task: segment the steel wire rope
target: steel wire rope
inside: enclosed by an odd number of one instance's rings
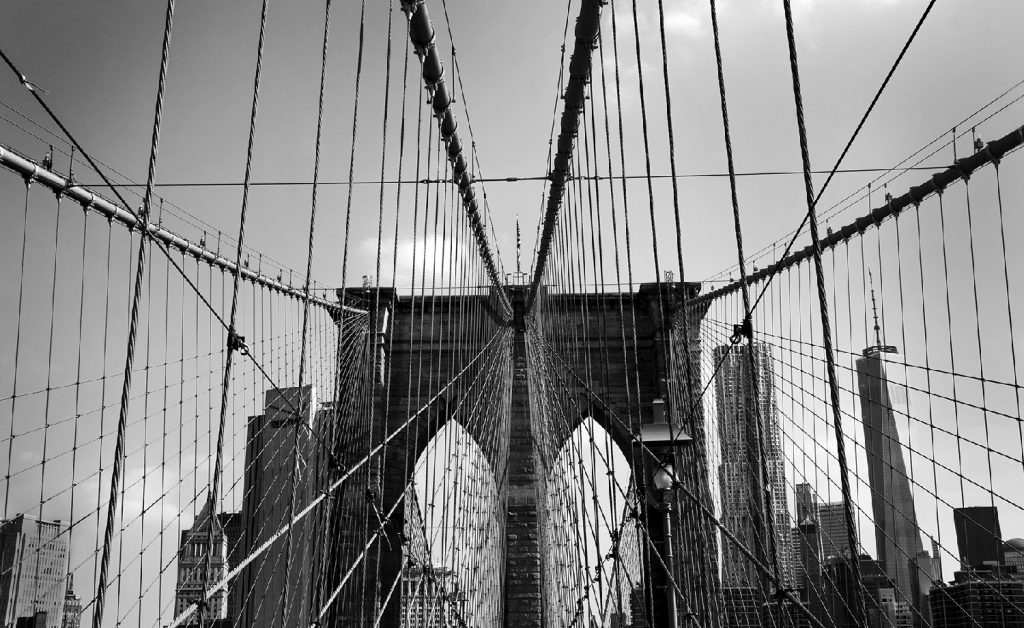
[[[1013,462],[1019,462],[1012,455],[995,449],[990,446],[965,436],[960,435],[955,431],[935,426],[934,422],[914,417],[909,412],[887,407],[895,415],[926,426],[930,429],[955,438],[959,441],[973,446],[983,450],[989,455],[995,454]],[[953,401],[952,397],[948,397],[937,393],[932,393],[928,388],[920,388],[907,385],[906,388],[911,391],[924,393],[931,398],[936,398],[946,401]],[[800,367],[799,372],[812,378],[815,383],[827,383],[826,379],[815,375],[811,370]],[[802,358],[814,360],[813,355],[809,353],[795,352],[790,348],[789,353],[795,353]],[[856,423],[863,425],[863,421],[848,412],[845,417],[852,419]],[[853,395],[857,392],[850,388],[840,387],[840,392]],[[963,402],[956,402],[960,405],[965,405],[973,409],[981,410],[981,406],[977,406]],[[729,326],[721,323],[724,333],[728,333]],[[793,382],[795,388],[805,390],[802,384],[798,385]],[[778,337],[782,340],[797,342],[789,339]],[[881,381],[877,376],[870,376],[875,379]],[[853,372],[847,367],[843,367],[848,371]],[[1001,415],[1010,418],[1014,418],[1008,415]],[[1021,421],[1016,421],[1019,426]],[[773,337],[766,334],[765,337]],[[792,364],[790,368],[796,368]],[[891,441],[891,437],[886,437]]]
[[[124,210],[140,227],[143,238],[151,238],[164,254],[168,262],[172,264],[184,280],[192,289],[198,300],[204,304],[221,325],[227,328],[227,323],[216,312],[212,304],[202,293],[196,282],[192,280],[180,265],[171,256],[168,248],[160,240],[153,238],[153,234],[144,226],[149,224],[146,219],[140,217],[135,213],[102,171],[98,167],[91,156],[81,145],[59,119],[37,92],[37,87],[21,74],[11,60],[0,49],[0,56],[17,76],[24,86],[28,89],[48,114],[67,136],[72,143],[87,160],[92,167],[104,180],[106,186],[110,188],[121,202]],[[256,366],[271,383],[276,391],[280,391],[268,374],[257,364]],[[342,303],[341,310],[345,309]]]
[[[478,174],[482,172],[470,115],[468,103],[465,92],[461,68],[459,64],[447,7],[446,0],[442,0],[442,6],[451,47],[451,54],[454,76],[458,85],[463,110],[466,116],[467,127],[469,131],[470,143],[473,150],[471,158]],[[486,217],[491,230],[497,256],[496,256],[499,268],[500,277],[505,277],[504,269],[492,218],[487,201],[487,193],[481,184],[481,191],[483,198],[482,208],[486,209]],[[485,180],[481,177],[475,177],[474,181],[482,184]]]
[[[773,494],[762,488],[771,483],[767,469],[767,452],[764,435],[765,419],[762,412],[758,365],[755,356],[756,351],[750,297],[748,291],[742,232],[729,121],[723,62],[715,0],[710,0],[710,7],[725,149],[729,174],[730,194],[741,286],[744,319],[733,340],[740,340],[741,336],[747,338],[747,355],[750,372],[751,398],[749,402],[754,408],[755,431],[758,450],[757,457],[751,457],[748,444],[748,463],[760,477],[751,487],[758,499],[754,525],[759,534],[767,533],[770,552],[768,558],[774,568],[776,579],[782,581],[775,528]],[[664,17],[659,0],[659,9],[663,52],[664,56]],[[766,515],[767,521],[767,531],[759,531],[759,519]],[[786,624],[788,619],[784,606],[780,605],[782,624]],[[665,70],[666,98],[668,91],[667,64]],[[689,336],[684,325],[684,338]],[[677,211],[677,238],[679,228]],[[672,141],[670,125],[670,146]],[[687,320],[685,315],[680,320]],[[680,267],[682,260],[680,253]]]
[[[160,196],[160,213],[156,222],[160,225],[164,203],[179,211],[194,222],[190,222],[183,217],[179,217],[185,224],[207,232],[220,234],[218,230],[213,226],[164,198]],[[10,105],[0,100],[0,107],[6,108],[59,141],[68,141],[57,133],[37,122]],[[124,174],[102,160],[96,159],[96,163],[103,166],[123,179],[129,182],[120,184],[112,184],[122,188],[146,187],[144,183],[134,183]],[[53,146],[54,150],[70,157],[69,173],[73,172],[75,161],[75,143],[69,142],[70,150],[63,150],[59,145]],[[48,144],[47,140],[22,127],[0,113],[0,118],[28,135],[41,142]],[[154,187],[180,187],[174,183],[154,183]],[[228,185],[237,186],[243,186],[245,182],[234,182]],[[280,267],[284,267],[281,263],[271,258],[267,258]],[[251,185],[264,185],[261,181]],[[89,165],[89,161],[77,163]],[[259,253],[252,249],[251,253]],[[90,183],[85,186],[92,187]]]
[[[631,317],[632,363],[634,375],[633,383],[637,400],[640,399],[639,364],[637,349],[635,302],[633,295],[633,278],[631,233],[628,209],[628,196],[626,180],[622,179],[622,187],[624,240],[626,252],[627,285],[629,293],[629,310]],[[623,121],[620,68],[619,63],[617,18],[616,5],[612,2],[611,13],[612,35],[612,45],[614,68],[615,98],[617,121],[620,172],[625,173],[625,126]],[[652,582],[649,561],[644,561],[646,583]],[[646,585],[647,607],[651,608],[653,604],[650,587]],[[625,354],[625,333],[624,328],[622,333],[624,352]],[[637,468],[635,456],[632,461],[633,468]],[[624,317],[620,323],[624,327],[626,323]],[[639,486],[637,490],[639,500]]]
[[[12,378],[11,399],[11,422],[8,446],[8,460],[5,478],[4,513],[8,512],[10,500],[10,481],[13,462],[13,444],[14,440],[18,377],[20,371],[18,367],[20,356],[22,332],[24,296],[28,227],[28,209],[30,200],[31,180],[27,180],[25,191],[23,221],[24,226],[20,256],[19,284],[17,306],[17,321],[15,327],[15,346],[13,356],[15,368]]]
[[[397,178],[401,180],[405,144],[406,124],[406,107],[410,43],[407,24],[407,33],[403,68],[401,114],[401,125],[399,133],[398,172]],[[391,285],[396,286],[398,241],[400,230],[401,185],[399,184],[396,195],[394,219],[395,223],[395,233],[393,243]],[[400,569],[386,597],[380,605],[380,612],[376,614],[374,626],[379,626],[382,617],[398,584],[403,581],[404,564]],[[385,404],[384,417],[390,416],[391,385],[393,358],[387,360],[387,382],[388,390],[385,394]],[[380,231],[378,237],[377,289],[375,310],[379,312],[380,280]],[[403,478],[408,476],[408,439],[406,439],[406,447],[403,457]],[[389,67],[385,74],[390,77],[391,21],[389,12],[389,29],[387,63]],[[395,332],[389,332],[387,356],[393,356],[393,352]],[[383,215],[383,183],[380,192],[380,204],[381,218]],[[384,177],[384,151],[382,147],[381,172],[381,181]],[[385,104],[384,133],[386,141],[387,106]],[[403,530],[400,535],[403,548],[406,544]],[[380,559],[380,547],[378,543],[378,562]],[[389,92],[385,91],[385,103]],[[403,493],[403,500],[407,498],[407,493]],[[378,564],[378,582],[379,580],[379,562]],[[383,489],[380,496],[383,500]],[[418,118],[422,121],[422,115]]]
[[[597,237],[601,238],[600,207],[600,198],[599,187],[595,181],[593,185],[587,185],[587,203],[589,216],[591,264],[596,279],[604,280],[604,265],[603,250],[595,244],[595,223],[594,212],[595,196],[598,208],[596,221]],[[598,172],[597,154],[596,117],[591,109],[589,118],[590,122],[590,129],[583,125],[585,168],[587,172]],[[607,616],[607,601],[604,591],[602,551],[600,539],[595,530],[595,554],[599,562],[595,565],[596,575],[599,580],[597,593],[600,599],[599,613],[601,617]],[[602,341],[598,368],[603,368],[600,385],[603,392],[607,394],[607,382],[610,369],[608,358],[607,346]],[[605,309],[602,305],[598,310],[598,326],[603,336],[606,329]],[[598,509],[598,492],[595,487],[592,493],[594,511]],[[591,455],[591,474],[596,476],[596,459]],[[595,448],[592,424],[589,423],[591,448]],[[591,171],[591,142],[593,142],[594,165]],[[614,501],[609,508],[613,513],[617,511]],[[614,474],[614,458],[608,472]],[[593,83],[589,87],[593,103]],[[605,438],[606,454],[609,439]],[[584,123],[587,117],[585,111]]]
[[[816,222],[817,218],[811,214],[834,176],[835,172],[842,163],[892,77],[895,73],[928,16],[936,0],[929,0],[928,4],[880,86],[833,167],[817,194],[808,199],[810,206],[808,212],[804,214],[803,219],[784,250],[782,258],[786,257],[805,225],[811,222]],[[787,31],[792,31],[792,22],[789,0],[783,0],[787,22]],[[809,160],[804,160],[804,170],[805,186],[810,186],[810,167]],[[795,41],[791,46],[791,66],[795,66]],[[752,307],[756,309],[764,294],[763,288]],[[811,238],[816,242],[812,245],[818,249],[816,233]],[[802,111],[802,102],[797,108]],[[793,84],[799,85],[798,78]]]
[[[381,138],[381,154],[380,179],[384,180],[387,150],[387,133],[390,108],[392,47],[393,5],[388,2],[388,23],[385,59],[384,94],[383,116]],[[390,373],[386,364],[378,364],[382,341],[381,335],[385,333],[382,322],[376,320],[373,338],[372,374],[376,377],[381,374],[384,381],[374,383],[374,389],[384,386],[384,406],[382,415],[385,421],[388,414],[388,402],[390,398]],[[374,315],[378,317],[381,310],[380,280],[381,258],[383,244],[384,188],[382,184],[379,188],[378,211],[378,225],[376,251],[374,303]],[[377,463],[377,474],[380,479],[380,489],[373,499],[383,501],[383,471],[387,461],[388,448],[385,448]],[[375,587],[374,597],[375,605],[379,607],[380,599],[380,571],[381,543],[377,542],[376,571],[374,579]],[[373,505],[378,517],[380,508],[374,500]],[[374,615],[379,616],[383,609],[374,608]]]
[[[1021,407],[1020,396],[1016,391],[1020,389],[1017,372],[1017,357],[1016,348],[1013,337],[1013,312],[1010,289],[1009,268],[1007,260],[1006,234],[1000,173],[1000,160],[995,160],[994,165],[998,212],[1000,225],[1001,258],[1003,269],[1003,275],[1007,305],[1007,314],[1011,360],[1011,366],[1013,373],[1013,384],[1015,391],[1015,405],[1017,416],[1021,415]],[[1022,466],[1024,466],[1024,423],[1018,421],[1018,431],[1021,443],[1022,459]]]
[[[350,566],[346,576],[328,599],[327,603],[321,608],[319,617],[323,617],[327,609],[333,602],[336,597],[347,581],[347,577],[351,576],[355,568],[363,559],[368,551],[375,543],[377,537],[388,525],[386,522],[394,511],[403,501],[404,489],[398,498],[383,515],[379,517],[378,521],[379,525],[371,538],[367,541],[355,562]],[[490,378],[494,370],[493,365],[487,368],[487,378]],[[410,479],[404,488],[406,489],[411,485],[414,480]],[[460,404],[465,401],[465,395],[460,401]],[[479,379],[480,375],[479,373],[476,379]]]
[[[129,323],[124,384],[121,395],[121,401],[111,480],[109,505],[104,536],[99,575],[97,582],[96,606],[93,615],[92,628],[100,628],[102,623],[107,582],[107,575],[117,499],[116,494],[119,487],[125,436],[125,424],[127,420],[128,400],[131,384],[131,374],[138,323],[139,305],[145,268],[145,233],[141,233]],[[158,85],[156,110],[150,151],[146,194],[142,212],[142,218],[148,218],[152,197],[152,183],[154,179],[162,118],[170,40],[173,22],[174,0],[168,0],[166,15]]]
[[[851,495],[845,450],[845,437],[843,432],[839,405],[840,403],[834,356],[832,349],[832,334],[821,257],[817,220],[815,209],[816,200],[810,173],[810,160],[804,116],[795,38],[790,0],[783,0],[797,123],[802,162],[805,170],[804,181],[808,211],[807,215],[812,242],[812,249],[821,319],[821,326],[829,383],[837,452],[843,489],[844,510],[851,549],[858,548],[856,529],[850,504]],[[854,602],[855,606],[854,623],[864,625],[866,614],[863,596],[858,588]],[[854,582],[859,582],[861,577],[859,561],[855,560],[851,564]]]
[[[567,364],[561,356],[559,356],[557,350],[549,350],[544,352],[545,355],[553,355],[558,358],[564,368],[571,373],[580,381],[591,395],[600,400],[600,397],[596,395],[579,375]],[[539,330],[534,329],[534,335],[538,337],[539,342],[544,343],[543,337],[539,335]],[[600,507],[597,512],[601,513],[607,526],[608,517]],[[564,412],[559,413],[559,416],[566,422],[568,430],[569,424]],[[566,441],[575,445],[571,437],[571,433],[567,437]],[[602,458],[602,461],[606,466],[610,465],[609,460]],[[646,523],[638,519],[638,524],[646,528]],[[573,406],[577,409],[576,415],[581,414],[577,405],[573,402]],[[562,387],[564,389],[568,389],[566,385],[563,382]],[[579,455],[579,450],[577,449],[575,454]],[[628,498],[628,494],[624,492],[624,496]],[[593,484],[593,477],[589,479]],[[600,450],[595,450],[599,454],[600,456]],[[634,437],[639,442],[638,437]],[[585,471],[584,467],[584,475],[586,475]],[[570,401],[573,400],[570,396]],[[607,409],[611,412],[610,408]]]
[[[602,91],[602,105],[604,115],[609,177],[612,173],[610,142],[610,134],[608,130],[607,99],[605,88],[604,63],[601,35],[599,31],[598,45],[600,56]],[[595,176],[599,176],[597,116],[592,113],[590,117],[591,125],[590,135],[593,139],[594,170]],[[603,348],[603,358],[605,375],[602,387],[607,395],[611,369],[610,349],[606,344]],[[594,191],[597,207],[597,229],[600,237],[603,241],[600,187],[595,179]],[[605,281],[604,246],[596,247],[592,242],[592,248],[597,248],[599,260],[601,282]],[[614,587],[617,612],[623,615],[621,589],[609,580],[609,587]],[[611,501],[611,509],[617,512],[617,497],[612,489],[614,475],[610,475],[608,481],[608,491]],[[617,233],[613,239],[615,247],[615,262],[617,287],[620,286],[619,271]],[[615,221],[614,186],[609,182],[609,196],[613,225]],[[600,325],[602,331],[608,329],[604,307],[602,307]],[[605,438],[605,456],[611,457],[611,438]],[[621,535],[621,529],[614,539],[616,554],[618,550],[618,540]],[[621,318],[622,294],[615,300],[619,306]],[[593,97],[593,88],[591,84],[591,94],[592,102],[596,102]],[[624,517],[620,528],[626,523]],[[618,574],[617,569],[611,576]]]
[[[429,345],[426,349],[429,353],[427,373],[427,387],[432,389],[435,373],[435,361],[437,375],[440,380],[440,359],[434,356],[440,356],[440,352],[435,349],[435,325],[438,321],[437,308],[437,294],[436,290],[438,269],[437,265],[439,225],[442,217],[446,218],[448,186],[442,184],[434,186],[433,221],[433,240],[431,248],[431,285],[429,301],[430,313],[430,322],[428,331]],[[447,182],[447,177],[440,178],[442,157],[440,141],[435,148],[435,167],[440,180]],[[425,215],[424,232],[424,263],[422,277],[423,281],[422,288],[426,290],[426,236],[429,218]],[[434,526],[435,504],[427,502],[426,506],[430,509],[424,518],[424,525]],[[438,420],[432,412],[427,417],[427,432],[436,435]],[[427,467],[425,474],[426,484],[431,485],[432,467]],[[445,174],[447,175],[447,161],[445,161]],[[445,199],[442,201],[442,185]],[[441,211],[442,202],[446,212]]]
[[[804,389],[803,384],[797,385],[794,381],[783,378],[783,382],[791,384],[792,387],[799,388],[802,392]],[[807,407],[802,400],[800,401],[796,401],[794,396],[793,398],[791,394],[787,396],[789,396],[792,400],[800,405],[804,410]],[[800,427],[801,432],[806,436],[810,436],[805,427]],[[795,448],[796,446],[796,441],[789,435],[790,444]],[[816,469],[819,471],[825,471],[818,465],[816,457],[814,463]],[[795,463],[792,459],[788,459],[790,466],[795,468]],[[826,574],[826,577],[831,581],[833,588],[835,585],[834,581],[832,581],[831,577]],[[727,332],[723,332],[722,338],[728,338]],[[790,417],[790,421],[795,425],[796,423]],[[866,514],[863,510],[858,508],[862,514]],[[816,441],[812,436],[812,442],[816,442]],[[845,599],[843,601],[844,607],[846,604]],[[785,434],[784,430],[779,432]],[[833,480],[831,484],[836,484]],[[828,609],[825,609],[827,613]],[[830,615],[829,619],[832,619]],[[801,369],[801,373],[803,372]],[[849,610],[848,605],[847,608]]]
[[[227,418],[227,407],[233,360],[235,350],[240,348],[238,335],[235,330],[237,319],[240,273],[234,273],[230,313],[228,319],[227,339],[222,381],[218,432],[213,474],[210,485],[209,500],[209,530],[203,572],[203,588],[208,588],[213,548],[223,461],[224,434]],[[261,79],[267,17],[269,0],[263,0],[262,5],[257,50],[252,103],[249,124],[244,178],[236,252],[236,267],[241,267],[251,178],[260,83]],[[200,608],[200,624],[205,623],[204,608]],[[309,273],[307,268],[307,287]]]
[[[940,502],[952,508],[952,504],[944,500],[935,492],[929,491],[929,489],[922,484],[916,482],[908,475],[903,476],[908,479],[918,487],[922,489],[928,494],[936,498],[937,502]],[[903,516],[905,514],[892,502],[887,500],[888,505],[895,509],[896,514]],[[978,521],[968,515],[964,520],[976,525],[981,525]],[[909,559],[912,558],[909,553],[901,548],[897,548]],[[826,471],[815,462],[816,471],[822,472]],[[858,506],[857,508],[861,515],[867,515],[868,513]],[[883,531],[887,540],[895,541],[888,533]],[[871,491],[875,496],[882,496],[877,490],[872,488]],[[797,402],[805,411],[808,407],[802,402]],[[806,436],[810,436],[804,428],[800,428],[802,433]],[[822,402],[825,400],[820,397],[813,397],[814,400]],[[993,592],[1000,593],[997,589],[991,585],[989,585]],[[795,441],[792,437],[787,435],[791,443],[795,445]],[[830,485],[838,487],[834,480],[830,480]],[[923,612],[915,610],[919,617],[923,617]],[[953,469],[946,467],[942,467],[946,470],[955,473]],[[942,464],[937,465],[933,458],[932,462],[934,466],[944,466]],[[911,449],[911,453],[921,453]],[[932,580],[934,585],[937,582],[941,584],[941,582]],[[1005,601],[1011,601],[1003,595]],[[824,421],[824,417],[816,417]],[[944,549],[940,542],[938,546]],[[830,455],[834,458],[835,456],[826,451]],[[786,382],[792,385],[794,382]],[[792,399],[791,395],[788,395]]]
[[[923,157],[907,169],[902,166],[944,138],[948,134],[944,132],[909,156],[900,161],[895,167],[876,169],[883,174],[875,178],[865,186],[858,189],[830,207],[827,211],[822,214],[822,218],[831,218],[851,207],[858,200],[864,200],[864,195],[844,206],[842,206],[867,188],[869,194],[871,185],[878,182],[887,174],[897,170],[902,171],[887,182],[891,182],[905,171],[918,169],[923,161],[933,156],[940,150],[950,145],[952,141],[943,144]],[[954,129],[964,125],[974,117],[994,104],[1018,87],[1024,84],[1023,79],[954,125]],[[1024,98],[1023,93],[977,123],[986,122],[1006,109]],[[756,260],[765,255],[768,250],[773,250],[786,239],[780,238],[756,252],[753,256]],[[721,277],[731,269],[725,269],[713,277]],[[813,170],[811,174],[825,174],[829,171]],[[845,169],[837,169],[837,173],[850,172]],[[790,232],[786,237],[794,236],[796,232]],[[931,167],[923,167],[930,171]]]
[[[682,592],[675,581],[674,575],[669,572],[668,569],[660,555],[652,544],[652,553],[656,555],[662,567],[666,572],[677,594],[685,600],[686,600],[686,596]],[[647,528],[646,524],[638,519],[638,523],[645,531]],[[604,516],[606,525],[607,525],[608,520],[602,509],[597,510]],[[574,444],[570,435],[567,439],[567,441]],[[563,420],[565,420],[564,413],[562,414]],[[577,449],[577,457],[579,454],[579,449]],[[609,461],[605,460],[605,464],[607,465]],[[590,479],[593,484],[593,478],[590,478]],[[582,447],[582,445],[578,445],[578,447]],[[580,376],[576,375],[577,379]],[[584,519],[584,525],[586,522]]]
[[[617,542],[613,539],[618,539],[630,521],[628,517],[622,516],[619,521],[617,529],[612,531],[613,543],[613,548],[604,556],[599,555],[599,564],[603,565],[607,561],[612,558],[618,558],[617,549]],[[593,589],[593,585],[600,582],[597,576],[593,579],[589,580],[586,586],[578,604],[581,604],[584,599],[588,599]],[[570,628],[574,627],[582,617],[582,607],[578,605],[578,610],[574,615],[568,627]],[[602,611],[600,616],[604,619],[607,615],[607,611]]]
[[[430,207],[430,188],[424,189],[423,236],[422,264],[420,270],[420,306],[419,337],[423,338],[426,314],[426,252]],[[416,389],[416,403],[419,404],[422,387],[424,343],[421,342],[417,352]],[[433,143],[433,125],[428,125],[426,171],[429,176],[433,152],[429,148]],[[415,317],[410,324],[410,342],[411,344],[415,325]],[[412,308],[415,312],[415,278],[414,276]],[[422,584],[422,580],[417,583],[414,595],[417,595]],[[414,207],[414,214],[418,209],[418,191],[417,193],[417,201]],[[417,179],[419,176],[419,152],[417,162]],[[418,451],[418,432],[415,437]],[[410,375],[412,366],[410,360]]]
[[[676,488],[699,509],[704,517],[722,532],[726,539],[740,551],[756,569],[770,578],[774,578],[773,574],[764,564],[757,560],[751,551],[715,516],[713,511],[706,505],[683,484],[676,482]],[[606,401],[589,386],[555,351],[550,354],[558,359],[572,376],[583,386],[584,390],[607,411],[609,416],[628,431],[629,427]],[[779,581],[773,582],[800,612],[816,625],[821,626],[820,622],[810,614],[809,610],[796,598],[791,591],[783,587]],[[635,434],[633,440],[641,451],[653,460],[657,460],[657,455]]]
[[[284,535],[289,525],[302,519],[371,459],[416,420],[462,376],[494,343],[498,336],[494,334],[482,350],[475,355],[472,361],[468,364],[449,382],[440,389],[413,415],[389,433],[371,450],[348,468],[314,499],[295,514],[290,523],[278,529],[267,539],[250,553],[242,563],[234,568],[204,593],[207,598],[226,586],[244,568],[263,553],[279,538]],[[175,628],[187,619],[188,615],[183,614],[176,617],[169,628]]]

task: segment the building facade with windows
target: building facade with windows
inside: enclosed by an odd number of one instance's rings
[[[769,487],[763,487],[771,496],[771,513],[775,536],[774,543],[781,577],[788,586],[793,583],[793,559],[790,515],[788,508],[784,461],[781,448],[773,374],[774,362],[770,346],[762,342],[749,345],[721,345],[714,350],[714,363],[722,365],[715,378],[718,429],[721,449],[719,472],[721,499],[721,521],[748,548],[764,548],[763,562],[769,564],[772,557],[768,537],[769,526],[765,520],[758,525],[758,513],[752,510],[762,475],[760,470],[751,469],[752,460],[760,460],[757,424],[757,417],[761,420],[760,436],[765,453],[762,462]],[[732,542],[722,537],[722,587],[740,589],[761,586],[762,576]],[[760,535],[762,542],[755,542]]]
[[[41,520],[30,515],[20,515],[0,525],[0,620],[3,626],[13,626],[22,618],[34,618],[39,613],[46,613],[46,628],[62,628],[66,582],[67,554],[68,549],[61,522]]]

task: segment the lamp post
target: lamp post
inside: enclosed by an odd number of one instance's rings
[[[672,628],[676,628],[678,619],[677,603],[675,591],[672,581],[676,572],[674,561],[672,524],[672,511],[674,500],[674,489],[676,481],[674,467],[670,464],[664,464],[655,471],[651,481],[654,490],[659,496],[659,502],[664,514],[664,523],[665,557],[669,580],[666,585],[667,608]]]
[[[676,595],[673,583],[675,576],[672,524],[672,512],[674,504],[675,490],[678,483],[675,470],[675,456],[678,449],[692,442],[692,438],[677,427],[671,426],[665,419],[665,402],[657,398],[653,403],[654,408],[654,421],[641,426],[641,440],[646,448],[654,454],[657,466],[650,478],[648,489],[648,499],[663,515],[663,535],[666,572],[665,595],[666,613],[670,619],[669,628],[675,628],[678,624],[678,616]]]

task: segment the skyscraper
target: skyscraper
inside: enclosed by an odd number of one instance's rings
[[[309,425],[317,404],[315,388],[288,388],[265,392],[265,414],[250,418],[247,431],[243,513],[247,552],[257,549],[289,523],[289,505],[293,496],[292,486],[293,464],[298,464],[299,472],[295,477],[294,503],[296,512],[308,502],[312,484],[304,470],[310,459],[308,430],[302,424]],[[283,534],[258,558],[245,569],[242,589],[248,592],[244,604],[242,625],[259,628],[281,622],[287,626],[307,624],[308,590],[311,574],[309,517],[291,526],[290,538]],[[286,594],[288,617],[280,617]]]
[[[998,564],[1002,562],[1003,547],[997,507],[991,506],[970,506],[962,508],[954,508],[953,513],[961,570],[965,571],[987,564]]]
[[[823,599],[822,566],[822,551],[818,525],[814,518],[807,517],[794,528],[794,553],[797,559],[795,567],[796,575],[795,579],[797,587],[800,591],[801,600],[814,616],[819,618],[823,617],[824,603]]]
[[[843,502],[822,503],[818,508],[819,534],[822,546],[823,557],[850,555],[849,548],[849,537]]]
[[[896,587],[897,601],[905,601],[917,608],[919,603],[912,595],[916,568],[912,564],[923,550],[911,489],[895,415],[910,417],[906,389],[897,379],[904,363],[895,346],[883,345],[876,310],[874,330],[877,344],[865,349],[856,362],[856,366],[864,432],[878,560]]]
[[[67,577],[67,588],[65,594],[63,611],[64,609],[62,628],[79,628],[83,609],[80,597],[73,592],[73,577],[70,573]]]
[[[818,517],[818,503],[817,496],[810,484],[804,483],[797,483],[795,486],[796,523],[799,525],[809,518],[816,521]]]
[[[791,530],[794,576],[794,586],[803,593],[804,602],[810,602],[810,596],[815,595],[821,570],[822,550],[819,532],[817,495],[809,483],[796,483],[795,488],[795,525]]]
[[[32,617],[41,612],[46,612],[46,628],[61,628],[63,619],[67,558],[67,540],[61,535],[62,527],[60,521],[43,521],[29,515],[20,515],[15,518],[4,522],[0,528],[0,621],[2,626],[13,626],[19,618]]]
[[[213,528],[210,527],[210,502],[206,501],[191,529],[181,531],[181,543],[178,547],[178,583],[174,595],[174,615],[180,615],[191,604],[203,596],[207,587],[221,579],[233,565],[231,558],[239,560],[238,551],[233,549],[240,544],[241,524],[238,513],[218,513]],[[238,620],[239,614],[237,595],[238,586],[231,581],[226,590],[220,589],[207,603],[207,607],[203,614],[203,620],[210,621],[220,619]],[[209,578],[204,578],[208,554],[211,556]],[[194,615],[192,623],[199,624],[199,615]],[[208,553],[212,545],[213,554]]]
[[[764,520],[762,530],[755,530],[756,521],[761,518],[752,508],[761,508],[760,500],[756,498],[762,477],[766,474],[771,497],[771,505],[779,570],[785,583],[791,583],[793,575],[790,518],[787,504],[784,465],[781,451],[773,375],[773,359],[770,346],[760,343],[753,343],[754,372],[751,372],[751,348],[746,345],[722,345],[714,350],[715,364],[722,364],[715,380],[718,426],[721,448],[721,463],[719,470],[723,524],[749,549],[763,548],[762,562],[770,565],[771,553],[768,543],[768,522]],[[763,577],[732,542],[723,537],[722,544],[723,558],[722,587],[758,586]],[[763,465],[766,473],[751,468],[751,458],[760,459],[756,428],[758,415],[761,420],[764,451]],[[754,387],[756,382],[757,397],[755,406]]]

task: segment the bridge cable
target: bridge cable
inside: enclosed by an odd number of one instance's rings
[[[805,171],[804,182],[808,212],[807,216],[813,247],[813,258],[828,376],[837,453],[840,469],[845,516],[851,551],[858,552],[856,521],[852,513],[850,481],[845,449],[845,439],[839,406],[840,402],[829,312],[825,287],[815,207],[816,199],[810,173],[811,168],[804,117],[791,4],[790,0],[783,0],[792,79],[801,157]],[[863,626],[866,619],[866,607],[862,591],[857,587],[854,597],[854,623]],[[855,582],[861,582],[860,560],[856,559],[850,563],[852,576]]]
[[[139,309],[142,293],[142,285],[145,269],[145,235],[144,230],[140,238],[129,323],[125,366],[113,463],[107,516],[97,585],[96,606],[93,616],[93,628],[101,628],[103,615],[115,514],[118,500],[117,496],[123,464],[128,406],[138,325]],[[168,0],[163,38],[155,115],[149,159],[146,193],[141,215],[144,224],[150,213],[164,102],[164,94],[175,0]]]
[[[777,581],[784,581],[781,571],[774,508],[775,492],[764,489],[771,483],[768,471],[768,452],[765,445],[764,431],[767,427],[761,404],[761,397],[751,305],[747,281],[742,232],[729,120],[724,71],[716,4],[715,0],[709,0],[710,8],[726,157],[729,175],[730,195],[744,313],[742,324],[737,326],[732,341],[734,345],[744,337],[747,341],[746,357],[750,374],[751,397],[748,403],[754,406],[754,429],[757,448],[756,455],[749,441],[746,446],[748,463],[755,475],[750,486],[752,500],[757,499],[751,509],[757,542],[754,546],[761,546],[764,541],[763,516],[767,515],[767,534],[769,549],[768,559],[774,570]],[[785,607],[780,605],[783,626],[788,623]],[[761,582],[764,597],[770,598],[763,578]],[[684,326],[684,337],[688,343],[689,336]],[[685,322],[688,317],[684,314],[680,319]]]
[[[929,2],[897,57],[858,123],[854,131],[828,175],[824,183],[813,200],[815,207],[824,193],[846,156],[895,72],[899,66],[929,14],[936,0],[929,0]],[[788,256],[796,240],[811,218],[809,213],[805,213],[803,219],[785,248],[781,258]],[[763,297],[771,278],[778,271],[773,271],[769,276],[768,281],[762,289],[752,307],[755,309]],[[805,163],[805,178],[809,177],[810,167]],[[789,0],[784,0],[785,6],[789,6]]]

